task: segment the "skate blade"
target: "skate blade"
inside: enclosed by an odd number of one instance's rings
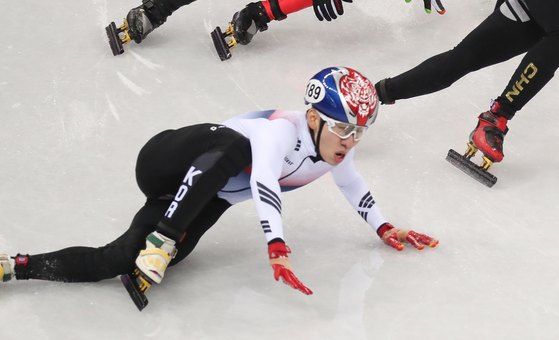
[[[130,297],[140,312],[148,305],[148,300],[145,293],[151,285],[150,283],[145,283],[148,285],[140,287],[137,282],[138,277],[134,274],[124,274],[126,275],[121,275],[120,279],[128,293]]]
[[[231,56],[230,47],[236,46],[236,42],[230,46],[225,39],[228,35],[223,33],[222,32],[220,27],[216,27],[211,33],[211,37],[215,48],[221,61],[224,61],[230,59],[232,55]]]
[[[114,22],[112,22],[104,29],[106,29],[106,33],[108,37],[110,47],[114,56],[116,56],[124,53],[124,50],[122,42],[118,34],[122,31],[118,28],[117,28]]]
[[[472,162],[470,159],[452,149],[450,149],[447,155],[446,160],[453,165],[481,183],[488,187],[492,187],[497,181],[497,177],[490,173],[485,169]]]

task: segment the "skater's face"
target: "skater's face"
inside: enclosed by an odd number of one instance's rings
[[[316,110],[311,108],[307,112],[307,123],[313,132],[313,136],[315,143],[319,142],[319,152],[324,161],[331,165],[339,165],[344,159],[347,154],[359,141],[355,141],[355,133],[350,134],[348,138],[342,138],[332,131],[325,125],[320,133],[320,136],[318,136],[319,129],[321,122],[320,114]]]

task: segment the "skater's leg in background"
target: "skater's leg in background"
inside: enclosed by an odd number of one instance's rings
[[[393,78],[386,79],[376,84],[377,89],[381,102],[390,103],[396,100],[410,98],[435,92],[448,87],[466,74],[497,63],[502,62],[527,51],[542,38],[542,31],[532,22],[518,22],[507,18],[497,10],[469,34],[453,49],[430,58],[414,68]]]
[[[528,51],[514,73],[505,89],[497,100],[506,108],[503,112],[502,115],[509,119],[513,118],[515,112],[521,110],[553,77],[555,72],[559,66],[559,34],[555,34],[544,38]]]
[[[532,7],[529,10],[533,21],[539,28],[542,32],[543,38],[534,45],[523,58],[498,100],[505,109],[503,114],[507,119],[511,119],[516,111],[521,110],[553,77],[555,72],[559,66],[559,19],[559,2],[551,2],[531,3]]]
[[[478,124],[470,136],[470,141],[492,161],[499,162],[504,158],[503,145],[504,137],[508,130],[506,121],[513,118],[516,112],[525,106],[553,77],[555,72],[559,66],[559,24],[557,20],[559,16],[559,3],[546,4],[546,12],[540,12],[538,6],[533,14],[533,23],[537,25],[544,37],[531,47],[518,66],[508,84],[502,93],[495,101],[490,110],[480,115]]]
[[[155,225],[160,220],[168,206],[168,201],[148,199],[146,203],[135,216],[129,229],[116,240],[102,247],[97,248],[89,247],[72,247],[53,252],[28,256],[27,264],[15,264],[15,279],[34,279],[69,282],[93,282],[114,277],[118,275],[130,272],[134,267],[134,262],[138,253],[145,245],[145,237],[155,229]]]
[[[196,0],[144,0],[142,5],[147,12],[150,19],[153,20],[152,23],[158,26],[165,22],[166,18],[181,7],[190,4]]]
[[[130,10],[126,18],[128,24],[130,37],[137,43],[139,43],[146,38],[146,36],[156,28],[162,25],[172,13],[181,7],[190,4],[196,0],[144,0],[141,5]]]

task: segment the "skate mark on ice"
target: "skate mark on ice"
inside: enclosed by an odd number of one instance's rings
[[[141,63],[148,68],[152,70],[158,69],[159,68],[163,68],[163,66],[155,63],[141,56],[135,52],[131,50],[128,52]]]
[[[356,339],[367,339],[364,322],[364,318],[366,302],[366,295],[374,280],[376,274],[384,264],[384,260],[378,251],[373,251],[369,258],[368,263],[356,262],[342,278],[336,313],[333,322],[346,331],[351,333],[351,338]]]
[[[239,85],[232,75],[230,74],[228,74],[228,78],[233,82],[235,86],[239,91],[243,93],[243,95],[253,103],[259,110],[263,110],[263,109],[253,98],[244,88],[243,86]]]
[[[149,94],[152,93],[144,89],[137,85],[129,79],[119,72],[117,72],[117,74],[122,83],[129,89],[137,95],[140,96],[144,94]]]
[[[105,96],[108,106],[109,106],[109,110],[113,116],[116,120],[116,121],[121,122],[120,117],[117,110],[115,106],[110,99],[107,92],[106,94],[105,92]]]

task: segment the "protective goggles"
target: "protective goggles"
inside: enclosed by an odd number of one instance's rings
[[[333,119],[316,110],[318,113],[320,118],[325,122],[327,126],[329,131],[337,136],[342,139],[348,139],[353,133],[354,137],[354,141],[360,141],[363,135],[367,130],[367,127],[357,125],[348,123],[341,122]]]

